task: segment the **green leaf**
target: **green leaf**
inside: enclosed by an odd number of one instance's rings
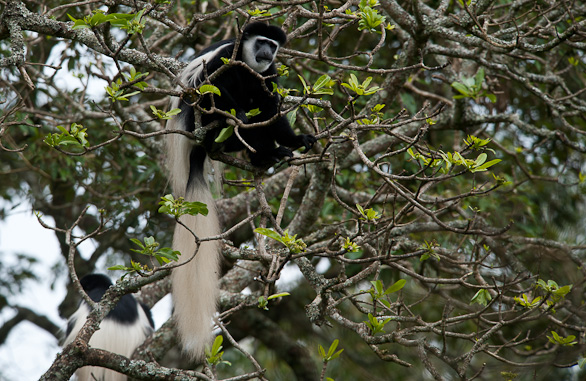
[[[320,76],[314,85],[314,90],[318,90],[327,85],[331,79],[331,77],[325,74],[321,76]]]
[[[454,82],[450,85],[459,92],[466,97],[472,96],[469,88],[463,84],[458,82]]]
[[[273,230],[266,228],[257,228],[253,231],[256,233],[266,236],[284,244],[286,243],[283,240],[282,236]]]
[[[215,353],[219,352],[222,349],[223,337],[222,335],[218,335],[215,339],[212,348],[212,352]]]
[[[106,269],[113,271],[128,271],[129,268],[123,265],[116,265],[114,266],[109,267]]]
[[[130,97],[135,95],[140,94],[140,91],[135,91],[127,94],[125,94],[125,97]]]
[[[306,108],[312,113],[317,113],[323,110],[324,109],[320,107],[315,105],[309,104],[305,104],[300,107],[304,107]]]
[[[318,351],[320,355],[324,360],[326,356],[326,354],[324,348],[320,345],[318,343]]]
[[[163,263],[160,263],[160,264],[172,262],[170,261],[177,261],[179,258],[179,251],[176,251],[171,248],[165,247],[166,248],[162,248],[157,252],[158,254],[157,259],[161,258]]]
[[[282,292],[284,293],[274,294],[269,296],[265,298],[265,297],[261,295],[258,299],[258,303],[257,307],[261,309],[268,310],[269,310],[268,305],[269,300],[291,295],[287,292]]]
[[[304,79],[301,75],[298,75],[298,77],[302,83],[304,89],[304,93],[306,94],[310,94],[310,89],[306,83]]]
[[[298,108],[293,109],[295,110],[290,111],[287,115],[287,119],[290,125],[293,126],[295,125],[296,120],[297,116],[297,112]]]
[[[365,88],[369,87],[368,86],[371,82],[373,78],[371,77],[367,77],[367,79],[362,83],[362,87]]]
[[[336,358],[340,355],[343,350],[344,349],[340,349],[340,350],[336,352],[336,351],[339,341],[338,339],[335,339],[331,345],[328,351],[327,355],[328,361],[332,360]]]
[[[480,304],[486,307],[490,301],[491,301],[492,297],[488,291],[488,290],[484,289],[480,289],[472,298],[470,302],[470,304],[474,304],[475,303]]]
[[[268,10],[252,9],[254,10],[249,10],[247,11],[249,15],[253,17],[258,16],[270,16],[271,14],[272,13]]]
[[[131,238],[130,241],[132,242],[143,249],[145,248],[145,247],[141,241],[135,238]]]
[[[376,335],[377,333],[384,332],[384,327],[391,319],[392,318],[388,318],[384,320],[379,319],[379,318],[374,316],[370,313],[368,313],[368,321],[363,322],[370,328],[372,335]]]
[[[568,285],[561,287],[558,289],[553,291],[553,293],[560,296],[564,296],[570,292],[572,288],[572,285]]]
[[[488,157],[486,153],[481,153],[474,162],[475,166],[479,166],[486,162],[487,157]]]
[[[480,67],[477,72],[475,76],[475,78],[474,85],[478,88],[480,88],[481,87],[483,82],[484,82],[485,74],[484,68]]]
[[[337,351],[336,350],[340,340],[336,339],[335,339],[330,346],[327,353],[325,352],[324,348],[320,345],[318,343],[318,351],[323,362],[326,363],[337,358],[342,353],[344,349],[341,349]]]
[[[367,5],[359,5],[360,12],[357,14],[360,18],[358,25],[358,31],[365,30],[371,32],[379,33],[378,28],[386,19],[386,17],[379,14],[378,15],[378,11]],[[370,4],[374,7],[375,5]]]
[[[183,207],[182,211],[184,214],[195,215],[202,214],[200,215],[207,216],[209,211],[208,210],[207,206],[205,203],[197,202],[190,202],[184,201],[182,207]]]
[[[270,300],[290,295],[290,293],[286,292],[281,292],[283,293],[275,294],[271,295],[267,297],[267,300]]]
[[[360,85],[359,84],[358,80],[355,74],[351,73],[350,76],[350,80],[349,82],[352,87],[352,88],[356,88]]]
[[[381,280],[375,280],[377,281],[373,281],[369,282],[373,285],[373,288],[376,294],[378,295],[382,295],[383,291],[383,285]]]
[[[288,77],[289,73],[289,67],[288,67],[285,65],[281,64],[277,69],[278,74],[279,76],[283,76]]]
[[[171,116],[177,115],[177,114],[181,113],[181,109],[180,108],[177,108],[173,109],[167,112],[166,115]]]
[[[43,141],[48,145],[52,147],[56,147],[61,145],[66,146],[71,145],[76,146],[81,148],[85,147],[89,147],[89,143],[87,139],[87,129],[81,125],[76,123],[72,123],[69,130],[62,126],[55,127],[62,133],[49,134]]]
[[[202,95],[210,93],[217,94],[215,95],[221,96],[221,92],[218,87],[215,86],[210,84],[204,84],[197,89],[197,93]]]
[[[297,235],[290,236],[287,229],[282,236],[276,232],[270,229],[264,228],[256,228],[253,232],[264,235],[277,241],[281,243],[287,247],[289,251],[295,254],[302,252],[306,249],[306,245],[302,239],[296,239]]]
[[[370,222],[376,222],[377,219],[380,219],[380,214],[373,209],[371,208],[365,210],[358,204],[355,205],[362,216],[361,220],[362,219],[366,220]]]
[[[546,335],[546,336],[551,343],[560,345],[565,346],[572,346],[578,343],[579,342],[575,341],[576,336],[574,335],[570,335],[566,337],[563,337],[558,334],[555,331],[551,331],[552,335],[551,337]]]
[[[234,130],[234,126],[229,126],[222,129],[219,134],[214,141],[217,143],[221,143],[228,139],[229,137],[233,135]]]
[[[313,90],[312,92],[313,94],[324,95],[332,95],[333,93],[333,89],[331,89],[331,77],[325,74],[321,76],[320,76],[316,82],[313,86]]]
[[[71,28],[72,30],[81,29],[89,29],[90,27],[87,22],[86,22],[82,19],[76,19],[69,14],[66,15],[74,22],[74,26]]]
[[[164,112],[161,110],[157,109],[154,105],[150,105],[150,108],[152,112],[157,118],[165,120],[171,119],[174,116],[180,113],[181,113],[181,109],[177,108]]]
[[[388,295],[389,294],[394,293],[400,290],[405,286],[406,282],[406,280],[404,279],[400,279],[388,288],[384,293],[384,295]]]
[[[391,304],[388,300],[384,299],[379,299],[379,300],[383,305],[389,309],[391,308]]]
[[[487,162],[480,166],[474,168],[473,172],[483,171],[502,161],[501,159],[495,159],[488,162]]]
[[[256,116],[257,116],[262,113],[261,112],[259,108],[255,108],[257,109],[253,109],[247,112],[246,111],[246,116],[250,118]]]
[[[266,310],[269,310],[267,306],[268,306],[268,301],[265,297],[261,295],[258,299],[258,308]]]
[[[161,213],[169,214],[176,218],[186,214],[194,215],[201,214],[207,216],[208,212],[207,205],[203,203],[199,202],[189,202],[185,201],[182,197],[176,199],[170,194],[161,197],[160,206],[158,210],[160,214]]]
[[[349,237],[346,237],[343,243],[343,249],[347,250],[349,252],[357,252],[360,250],[360,246],[359,246],[355,243],[351,241]]]
[[[524,293],[521,298],[517,297],[513,297],[516,302],[524,307],[529,308],[529,309],[537,307],[540,303],[542,299],[540,295],[532,300],[529,300],[529,297]]]
[[[231,366],[231,363],[222,359],[224,352],[222,351],[223,335],[218,335],[215,339],[211,349],[206,345],[205,353],[207,362],[211,365],[226,364]]]

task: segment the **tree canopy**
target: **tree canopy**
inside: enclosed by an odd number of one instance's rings
[[[4,0],[0,3],[0,193],[5,200],[0,218],[6,218],[11,204],[30,202],[41,225],[53,231],[61,247],[55,257],[56,282],[69,284],[68,297],[54,304],[64,318],[73,312],[79,299],[79,276],[103,271],[116,278],[128,273],[89,319],[97,323],[122,294],[140,291],[139,299],[151,307],[169,292],[169,257],[174,220],[173,208],[187,209],[171,196],[164,164],[165,121],[177,114],[168,107],[170,98],[196,94],[196,90],[178,86],[177,74],[196,53],[217,40],[236,37],[250,20],[263,20],[283,28],[289,39],[278,55],[281,109],[298,132],[317,136],[315,148],[262,172],[249,165],[245,154],[212,154],[214,159],[225,163],[216,203],[222,222],[223,271],[217,341],[205,364],[196,367],[180,354],[172,321],[165,323],[126,363],[121,356],[86,347],[91,328],[62,352],[42,379],[68,379],[80,366],[91,364],[115,369],[135,379],[156,380],[182,376],[204,379],[395,380],[541,380],[583,378],[586,359],[585,258],[586,55],[586,5],[577,1],[529,0],[413,0],[283,1],[83,0],[79,2]],[[1,262],[0,307],[14,315],[0,330],[1,345],[16,325],[28,320],[59,338],[60,324],[20,306],[18,295],[25,281],[39,281],[24,254],[17,261]],[[92,255],[81,257],[78,244],[92,240]],[[191,137],[201,143],[201,127]]]

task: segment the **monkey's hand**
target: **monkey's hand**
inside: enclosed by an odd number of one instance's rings
[[[304,147],[304,149],[301,153],[305,153],[309,151],[313,146],[317,140],[313,135],[305,134],[299,134],[301,135],[297,135],[294,144],[295,145],[289,146],[294,149]]]
[[[252,165],[262,168],[265,167],[269,167],[277,163],[286,157],[293,157],[293,153],[290,149],[283,146],[279,146],[269,151],[255,153],[249,152],[250,160]]]

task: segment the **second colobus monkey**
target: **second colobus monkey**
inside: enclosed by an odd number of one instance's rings
[[[203,127],[214,121],[220,121],[220,126],[208,132],[202,146],[194,146],[190,139],[180,134],[169,134],[167,141],[168,165],[172,187],[176,197],[183,197],[188,201],[198,201],[207,204],[209,211],[207,216],[183,216],[181,221],[201,238],[217,235],[221,232],[213,198],[204,175],[204,165],[207,151],[221,150],[225,152],[233,152],[246,149],[251,162],[255,166],[264,167],[277,162],[285,157],[293,157],[292,150],[302,147],[309,151],[317,139],[311,135],[296,135],[285,116],[277,117],[270,125],[239,130],[240,136],[255,152],[250,151],[234,134],[221,144],[214,141],[222,128],[227,126],[225,117],[220,114],[201,112],[201,120]],[[207,94],[198,100],[198,105],[205,110],[215,108],[229,112],[234,109],[236,118],[247,124],[268,121],[279,113],[280,97],[272,92],[277,73],[274,63],[278,50],[286,41],[286,35],[280,28],[255,21],[244,28],[235,60],[243,62],[249,67],[233,64],[210,82],[220,90],[221,95]],[[219,278],[220,246],[218,241],[208,241],[201,244],[195,257],[189,263],[172,270],[172,290],[174,305],[174,315],[182,344],[194,360],[203,358],[205,345],[210,343],[212,318],[215,312]],[[201,51],[179,76],[180,82],[192,88],[198,88],[208,77],[225,64],[221,58],[228,59],[232,57],[236,43],[235,39],[218,42]],[[170,108],[180,108],[182,113],[169,121],[166,128],[170,130],[195,131],[195,109],[190,103],[194,99],[173,99]],[[190,259],[196,249],[193,236],[188,230],[178,224],[174,231],[173,248],[181,252],[180,263]],[[250,117],[245,114],[254,109],[260,109],[260,114]]]
[[[152,332],[154,325],[150,310],[147,306],[139,303],[132,295],[128,294],[121,297],[117,304],[100,324],[100,329],[94,333],[89,342],[90,346],[122,355],[130,358],[136,349]],[[106,368],[85,366],[77,370],[76,375],[78,381],[124,381],[128,379],[125,375]],[[106,291],[112,284],[110,278],[101,274],[90,274],[83,277],[80,282],[84,290],[93,301],[99,302]],[[67,345],[73,341],[84,324],[90,311],[88,304],[82,301],[78,309],[69,319],[66,332],[66,336],[63,345]]]

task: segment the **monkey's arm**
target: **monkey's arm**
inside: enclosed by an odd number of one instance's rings
[[[317,140],[313,135],[306,134],[302,134],[296,135],[292,129],[288,121],[285,117],[278,119],[273,126],[273,135],[276,142],[280,145],[288,147],[292,149],[296,149],[301,147],[305,148],[304,152],[306,152],[312,148],[314,144]]]

